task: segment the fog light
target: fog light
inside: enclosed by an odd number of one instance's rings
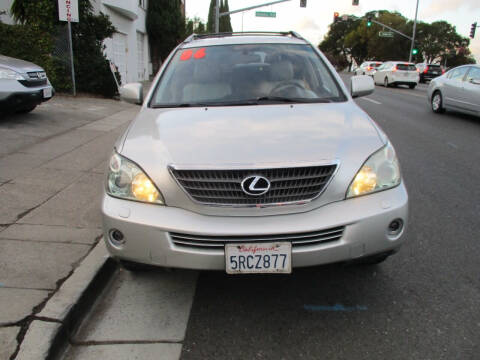
[[[400,233],[402,231],[403,227],[403,221],[400,219],[395,219],[389,224],[388,229],[388,233],[391,235],[396,235]]]
[[[109,232],[109,240],[112,245],[116,247],[121,247],[125,242],[125,238],[123,234],[120,230],[116,229],[111,229]]]

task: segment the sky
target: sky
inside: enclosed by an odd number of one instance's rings
[[[255,10],[230,15],[233,31],[286,31],[291,30],[296,31],[315,45],[319,44],[328,30],[328,26],[333,20],[333,14],[336,10],[341,14],[351,14],[362,17],[367,11],[378,10],[398,11],[406,17],[411,19],[415,17],[416,0],[403,0],[399,1],[387,0],[359,0],[359,6],[352,6],[352,0],[338,0],[334,1],[316,0],[307,0],[307,8],[300,8],[300,0],[292,0],[287,2],[261,8],[257,11],[271,11],[276,12],[276,18],[255,17]],[[463,36],[469,37],[471,24],[476,21],[480,24],[480,0],[419,0],[418,20],[430,23],[439,20],[445,20],[457,27],[457,32]],[[186,0],[186,16],[191,18],[198,16],[206,22],[210,0]],[[230,10],[234,10],[272,1],[273,0],[229,0]],[[478,63],[480,63],[480,28],[477,28],[475,39],[471,40],[470,48]]]

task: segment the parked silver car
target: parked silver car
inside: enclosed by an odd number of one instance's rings
[[[0,111],[30,112],[38,105],[43,102],[50,100],[54,94],[54,90],[50,83],[44,70],[40,67],[30,62],[1,55],[0,56]]]
[[[429,85],[427,93],[432,110],[437,113],[441,113],[448,109],[475,115],[480,116],[480,65],[464,65],[452,69],[443,75],[432,80]]]
[[[368,115],[357,106],[351,97],[371,94],[375,88],[370,76],[354,76],[351,81],[351,93],[322,53],[296,33],[244,33],[192,36],[174,50],[157,75],[139,114],[116,144],[110,160],[102,206],[104,237],[110,254],[121,260],[128,269],[137,269],[140,263],[171,267],[225,270],[229,273],[290,273],[292,268],[355,260],[367,263],[378,263],[400,248],[407,223],[408,198],[394,149],[386,136]],[[127,84],[121,90],[122,98],[141,104],[141,84]]]

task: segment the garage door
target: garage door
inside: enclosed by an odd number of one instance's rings
[[[137,69],[138,81],[142,81],[145,80],[145,70],[144,47],[144,34],[137,32]]]
[[[121,76],[121,83],[123,84],[127,83],[127,54],[128,50],[127,45],[127,36],[123,34],[119,33],[115,33],[113,36],[113,61],[115,65],[116,65]]]

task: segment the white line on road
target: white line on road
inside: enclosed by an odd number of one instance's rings
[[[372,99],[366,97],[362,97],[359,99],[363,99],[371,102],[378,105],[381,105],[382,103]]]

